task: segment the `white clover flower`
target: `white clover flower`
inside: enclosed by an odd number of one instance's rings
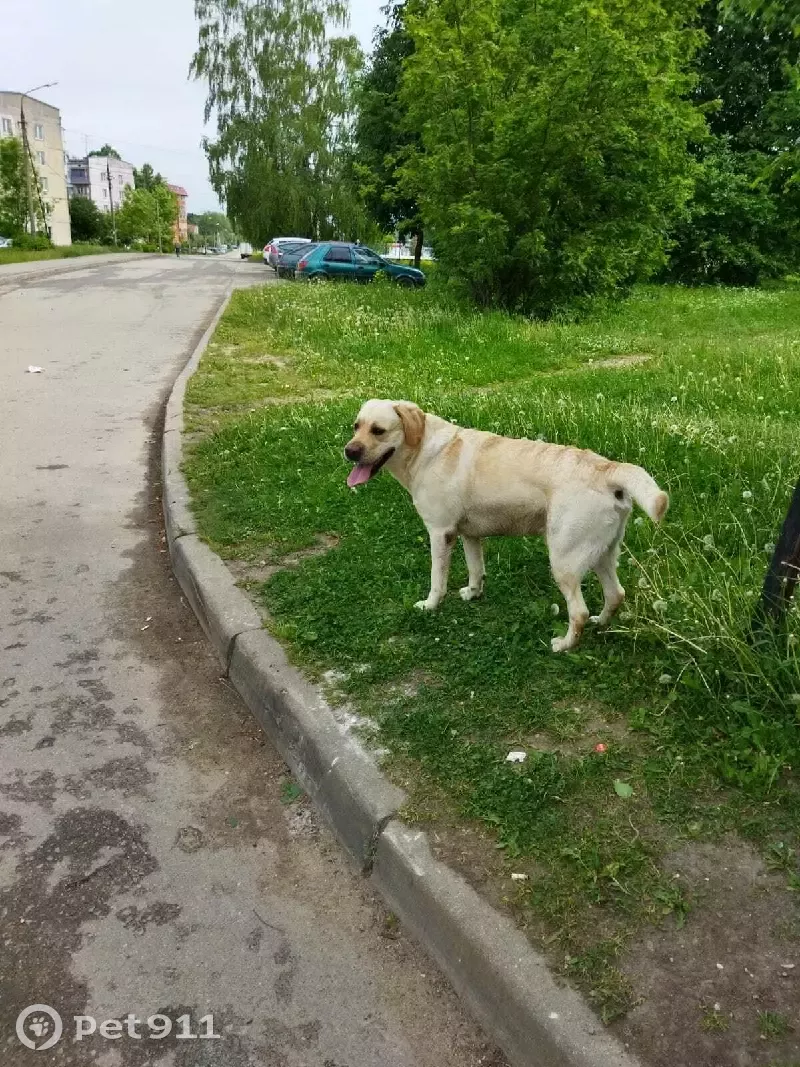
[[[643,524],[644,520],[642,516],[637,516],[634,520],[634,524],[635,526],[639,526]]]
[[[646,577],[643,576],[638,579],[638,588],[644,589],[648,587],[649,583]]]
[[[560,609],[558,603],[552,603],[550,606],[550,611],[552,616],[558,616]]]
[[[776,547],[775,543],[771,542],[766,542],[763,546],[763,551],[766,553],[773,553]]]
[[[751,500],[753,497],[753,493],[748,490],[744,490],[742,493],[743,500]]]
[[[789,695],[789,703],[796,705],[800,705],[800,693],[793,693]]]
[[[664,613],[667,609],[668,606],[666,601],[662,600],[655,600],[652,604],[653,609],[659,613]]]
[[[671,675],[667,673],[664,673],[659,677],[658,682],[663,685],[667,685],[671,683],[673,679]]]
[[[709,533],[703,537],[703,544],[705,548],[713,548],[715,545],[713,534]]]

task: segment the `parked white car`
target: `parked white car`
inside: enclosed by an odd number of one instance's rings
[[[253,251],[252,245],[242,241],[239,245],[239,250],[240,258],[243,259],[249,258]]]
[[[302,237],[275,237],[263,248],[263,259],[264,263],[270,266],[277,272],[278,260],[278,256],[282,246],[291,244],[295,246],[299,245],[312,243],[310,239]]]
[[[13,246],[13,240],[9,238],[0,237],[0,248],[9,248]]]

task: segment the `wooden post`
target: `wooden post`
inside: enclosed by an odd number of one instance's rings
[[[800,578],[800,482],[798,482],[784,522],[782,530],[765,579],[757,615],[761,618],[771,618],[777,621],[781,619],[785,613]]]

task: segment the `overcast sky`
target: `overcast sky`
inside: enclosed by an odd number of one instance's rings
[[[81,155],[108,142],[136,167],[148,161],[173,184],[183,185],[189,193],[189,211],[215,210],[219,206],[208,181],[206,160],[201,147],[205,85],[187,80],[187,72],[197,39],[192,0],[1,0],[2,20],[0,27],[0,90],[24,92],[42,83],[57,81],[58,85],[33,94],[60,109],[68,153]],[[384,0],[351,0],[351,29],[368,49]]]

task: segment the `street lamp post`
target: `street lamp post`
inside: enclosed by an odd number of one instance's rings
[[[20,123],[22,132],[23,150],[23,162],[28,204],[29,231],[32,236],[36,234],[36,223],[34,205],[32,173],[29,141],[27,131],[27,123],[24,108],[24,99],[31,94],[39,90],[56,86],[58,82],[40,84],[39,85],[20,94]]]

